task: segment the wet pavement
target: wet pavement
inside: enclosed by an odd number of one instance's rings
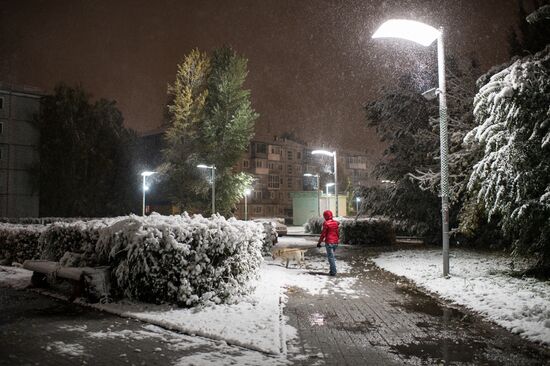
[[[550,349],[530,342],[495,325],[464,309],[451,306],[418,290],[409,282],[377,268],[370,259],[377,252],[371,249],[343,246],[337,251],[337,260],[349,262],[349,270],[335,278],[327,277],[334,290],[324,295],[312,295],[298,288],[291,288],[287,290],[288,299],[284,312],[290,324],[298,330],[298,336],[289,346],[288,364],[301,365],[550,365]],[[168,331],[135,320],[123,318],[54,299],[35,292],[0,288],[0,365],[202,365],[256,364],[262,365],[271,360],[265,355],[214,341]],[[306,257],[317,256],[323,258],[318,249],[307,251]],[[341,291],[345,282],[354,292]],[[320,275],[319,269],[312,269],[312,275]]]
[[[527,341],[498,326],[483,320],[478,316],[464,309],[453,307],[418,290],[409,282],[377,268],[369,259],[377,253],[373,250],[348,246],[340,248],[336,258],[352,264],[349,273],[340,274],[334,281],[335,286],[347,277],[356,279],[353,288],[364,295],[356,297],[336,291],[328,295],[312,296],[299,289],[292,289],[285,312],[289,316],[290,324],[298,329],[300,344],[304,353],[320,353],[324,362],[330,365],[550,365],[550,349]],[[313,256],[320,255],[313,250],[306,254]],[[301,364],[310,364],[308,359]]]

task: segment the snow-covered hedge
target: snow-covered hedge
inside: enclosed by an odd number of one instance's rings
[[[262,249],[262,254],[265,256],[270,256],[272,247],[276,244],[278,239],[278,235],[276,229],[276,224],[271,221],[262,221],[261,223],[264,229],[264,235]]]
[[[335,218],[340,223],[339,230],[340,242],[346,244],[373,245],[386,245],[395,243],[395,229],[391,220],[379,218],[365,218],[361,219]],[[321,234],[324,219],[318,217],[314,217],[309,219],[305,226],[306,232],[317,234]]]
[[[157,303],[168,302],[186,306],[191,306],[209,301],[217,303],[230,301],[234,296],[249,291],[249,281],[257,275],[262,258],[262,248],[271,248],[273,233],[261,223],[239,221],[235,219],[227,219],[218,215],[208,218],[184,214],[180,216],[167,216],[153,215],[148,217],[130,216],[116,218],[32,226],[5,224],[0,225],[0,257],[20,261],[27,259],[40,258],[58,261],[65,265],[78,266],[90,266],[107,265],[112,267],[112,283],[114,290],[130,298]]]
[[[38,244],[39,239],[45,228],[43,225],[26,225],[2,224],[0,227],[0,259],[9,264],[13,262],[21,263],[25,260],[39,258],[40,252]]]
[[[236,295],[248,292],[248,282],[257,275],[262,258],[261,251],[264,234],[263,225],[215,216],[209,219],[196,215],[192,217],[185,215],[168,217],[156,216],[145,218],[133,216],[104,229],[98,243],[99,259],[106,260],[114,267],[115,286],[122,290],[126,297],[152,302],[168,302],[188,306],[207,301],[218,303],[228,301]]]
[[[341,221],[339,233],[341,242],[346,244],[367,245],[390,245],[395,243],[395,229],[391,220],[379,218],[365,218],[356,220],[352,219],[344,219]]]
[[[316,234],[320,234],[322,230],[322,226],[325,220],[321,217],[310,217],[304,226],[305,232],[308,233]]]
[[[96,246],[100,236],[100,231],[117,221],[117,219],[100,219],[98,220],[67,222],[58,222],[48,225],[40,237],[39,243],[41,259],[55,261],[59,261],[65,256],[66,252],[74,253],[81,259],[76,262],[73,259],[72,265],[83,266],[93,266],[103,264],[98,261]]]

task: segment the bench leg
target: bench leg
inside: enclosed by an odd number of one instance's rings
[[[48,287],[47,277],[46,274],[45,274],[38,272],[33,272],[31,279],[31,282],[32,286],[37,287]]]

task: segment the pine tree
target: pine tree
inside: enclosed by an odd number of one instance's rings
[[[490,77],[488,82],[481,87],[475,98],[474,116],[478,125],[466,137],[466,142],[480,145],[484,151],[482,158],[476,163],[468,186],[470,190],[486,208],[490,220],[501,225],[506,237],[511,240],[514,250],[518,253],[536,253],[540,260],[538,265],[548,271],[550,267],[550,95],[550,45],[536,55],[517,60],[507,67]]]
[[[243,88],[247,73],[247,60],[227,46],[214,51],[212,56],[193,50],[178,67],[175,84],[169,87],[170,102],[168,106],[170,121],[165,137],[166,147],[164,151],[165,163],[162,170],[169,179],[169,189],[172,199],[184,210],[206,212],[210,206],[209,195],[210,183],[203,173],[196,168],[197,162],[216,166],[216,207],[219,212],[228,214],[235,203],[241,198],[245,187],[251,183],[252,177],[243,173],[236,174],[231,170],[246,150],[253,133],[254,123],[258,116],[251,107],[249,91]]]

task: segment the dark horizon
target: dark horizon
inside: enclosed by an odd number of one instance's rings
[[[0,43],[2,81],[15,84],[32,85],[50,92],[59,81],[71,85],[80,84],[95,97],[116,100],[125,118],[125,125],[141,132],[157,129],[162,122],[167,86],[174,79],[177,65],[192,48],[208,51],[227,44],[249,60],[249,75],[245,86],[251,90],[253,107],[261,115],[256,124],[256,136],[263,139],[286,132],[293,133],[300,140],[324,142],[329,134],[327,143],[358,151],[379,151],[380,144],[373,131],[366,127],[363,109],[365,103],[376,97],[379,88],[392,82],[403,72],[434,68],[435,45],[425,48],[402,42],[373,41],[370,36],[383,20],[394,17],[413,18],[445,29],[447,55],[455,55],[463,63],[473,56],[479,59],[482,71],[509,59],[507,33],[517,22],[518,4],[516,0],[460,1],[411,1],[390,2],[266,1],[241,0],[229,2],[213,1],[164,1],[160,4],[123,0],[114,4],[101,0],[83,2],[34,0],[21,3],[2,1]]]

